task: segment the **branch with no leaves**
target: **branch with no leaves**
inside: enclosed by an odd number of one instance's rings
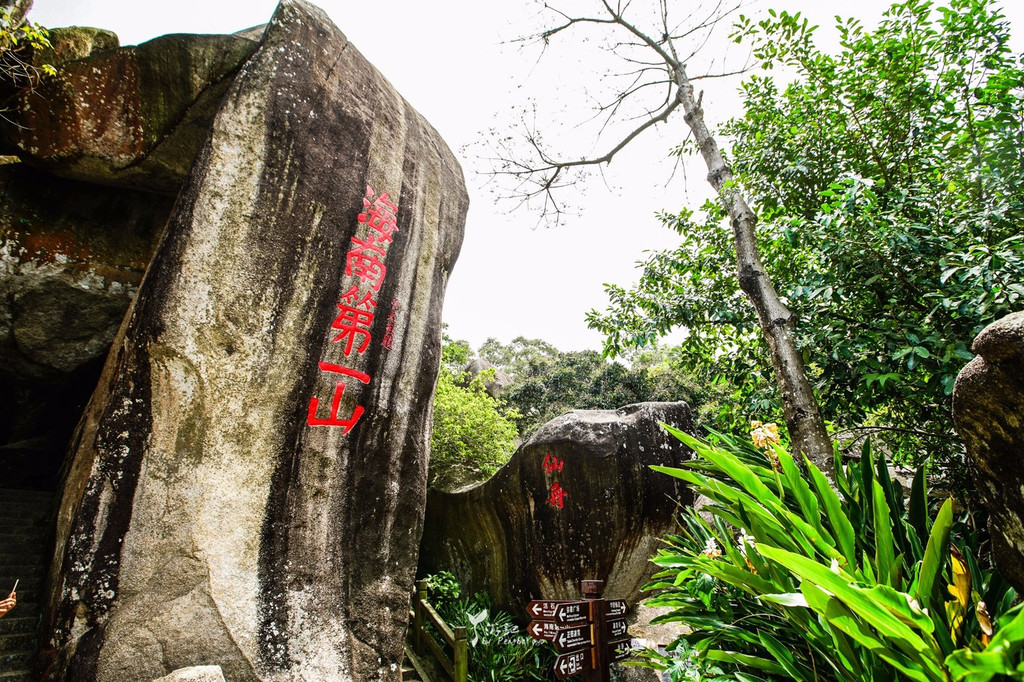
[[[542,56],[554,39],[573,30],[595,28],[604,33],[604,45],[626,69],[609,77],[623,81],[606,102],[596,104],[592,120],[601,119],[596,135],[598,143],[613,128],[620,131],[604,152],[568,159],[549,148],[538,131],[536,109],[520,121],[521,138],[493,135],[488,142],[489,152],[486,159],[491,165],[490,176],[500,184],[500,198],[513,200],[513,211],[525,205],[539,208],[541,222],[558,224],[567,210],[560,199],[561,190],[579,186],[592,169],[604,167],[645,131],[671,118],[681,105],[677,73],[705,44],[712,29],[741,6],[738,2],[728,6],[721,0],[705,13],[689,15],[686,25],[672,25],[667,0],[656,0],[656,16],[649,22],[652,30],[643,30],[626,16],[634,3],[628,0],[595,0],[595,15],[573,15],[545,1],[540,2],[543,11],[554,16],[554,24],[534,35],[513,42],[541,44]],[[745,63],[742,68],[689,77],[690,81],[741,74],[750,67]]]

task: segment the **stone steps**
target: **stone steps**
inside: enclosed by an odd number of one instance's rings
[[[17,606],[0,620],[0,682],[26,682],[32,679],[30,669],[38,647],[38,629],[45,578],[51,550],[52,506],[55,496],[50,492],[7,489],[0,489],[0,598],[6,597],[17,579]]]

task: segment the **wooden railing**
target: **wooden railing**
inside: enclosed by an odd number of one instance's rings
[[[427,600],[427,582],[422,580],[416,582],[417,593],[414,601],[412,639],[414,651],[421,656],[429,653],[438,663],[453,682],[466,682],[468,674],[468,652],[467,631],[465,627],[450,628]],[[441,635],[444,644],[438,642],[432,631],[427,629],[428,624]],[[445,649],[445,645],[451,649],[454,655],[450,659]]]

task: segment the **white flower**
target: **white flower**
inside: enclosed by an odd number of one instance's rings
[[[741,529],[740,535],[738,539],[738,547],[743,556],[746,557],[746,549],[747,545],[754,547],[755,545],[755,539],[752,535],[748,534],[745,529]]]

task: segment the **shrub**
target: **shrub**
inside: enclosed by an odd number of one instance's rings
[[[488,593],[477,593],[471,598],[460,598],[461,587],[450,573],[443,572],[426,578],[432,604],[450,627],[466,627],[468,635],[468,682],[507,682],[511,680],[550,680],[555,655],[552,648],[530,638],[514,623],[510,615],[495,609]]]
[[[649,665],[675,671],[676,679],[715,679],[715,668],[742,680],[789,678],[800,680],[830,679],[851,681],[909,679],[924,682],[963,680],[983,682],[1001,674],[1024,680],[1024,606],[1012,607],[1016,593],[978,561],[978,537],[965,523],[955,522],[951,499],[930,511],[923,469],[918,471],[907,500],[904,489],[890,477],[885,460],[875,463],[867,445],[859,462],[844,467],[837,456],[835,485],[806,459],[802,469],[783,448],[769,444],[765,452],[716,433],[722,447],[702,442],[676,430],[665,427],[694,450],[696,458],[681,469],[653,467],[690,483],[696,492],[711,499],[709,520],[690,509],[683,514],[678,535],[671,536],[653,561],[662,568],[648,588],[662,591],[647,604],[674,608],[660,622],[680,622],[692,630],[672,645],[677,657],[649,654]]]
[[[485,480],[506,462],[516,447],[517,431],[511,417],[501,413],[502,404],[487,393],[485,386],[488,376],[485,372],[466,382],[462,376],[457,376],[443,368],[439,375],[434,400],[433,429],[431,439],[430,486],[443,487],[461,482]]]

